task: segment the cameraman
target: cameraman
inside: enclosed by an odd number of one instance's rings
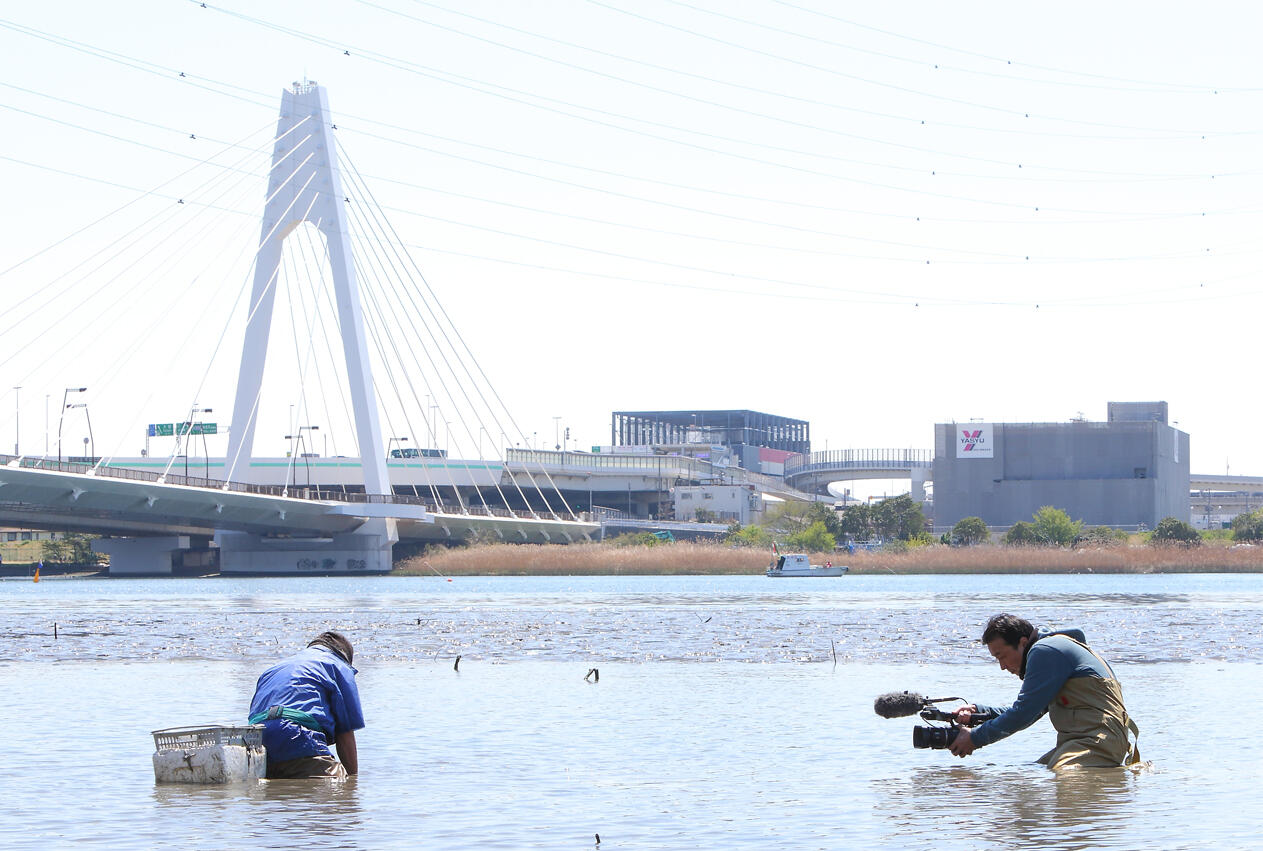
[[[1084,632],[1074,629],[1040,633],[1026,620],[1010,614],[1000,614],[990,618],[981,639],[1002,669],[1016,675],[1024,681],[1016,701],[1011,707],[963,707],[956,712],[959,721],[971,711],[995,711],[999,716],[972,729],[962,727],[949,749],[961,758],[1031,725],[1046,712],[1058,734],[1056,747],[1038,760],[1053,769],[1071,766],[1115,766],[1139,762],[1138,748],[1129,741],[1128,732],[1138,737],[1138,728],[1129,717],[1123,703],[1121,687],[1107,662],[1087,647]]]

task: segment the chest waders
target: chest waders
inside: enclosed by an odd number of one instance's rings
[[[1138,726],[1129,717],[1123,703],[1121,685],[1112,676],[1112,669],[1102,658],[1084,644],[1075,642],[1094,656],[1111,675],[1110,679],[1087,676],[1068,679],[1048,708],[1049,718],[1057,734],[1057,746],[1037,761],[1055,769],[1072,766],[1103,767],[1129,765],[1140,762],[1138,746],[1129,740],[1129,731],[1134,738],[1139,736]]]

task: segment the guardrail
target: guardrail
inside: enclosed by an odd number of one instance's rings
[[[610,454],[561,451],[508,449],[504,458],[506,466],[511,463],[539,468],[570,470],[639,471],[664,479],[675,478],[703,481],[719,481],[737,484],[755,484],[766,490],[789,490],[781,478],[754,472],[740,467],[715,465],[710,462],[686,456],[643,453]]]
[[[418,496],[371,494],[297,486],[287,487],[234,482],[170,473],[163,475],[151,471],[109,466],[94,467],[90,464],[31,457],[0,454],[0,465],[9,466],[15,462],[22,468],[74,473],[104,478],[180,485],[205,489],[318,501],[375,504],[397,504],[420,505],[429,509],[431,502]]]
[[[0,454],[0,466],[7,466],[15,462],[22,468],[74,473],[106,478],[181,485],[213,491],[229,491],[312,501],[358,504],[417,505],[431,513],[524,519],[544,519],[565,520],[556,511],[534,510],[517,511],[496,506],[462,504],[440,500],[436,501],[417,496],[393,494],[372,494],[298,486],[287,487],[233,482],[175,474],[163,475],[149,471],[107,466],[95,467],[91,464]]]

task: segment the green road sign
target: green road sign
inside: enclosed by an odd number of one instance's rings
[[[149,424],[147,432],[148,436],[153,437],[174,436],[175,434],[184,435],[188,434],[195,435],[217,435],[217,423],[183,422],[181,423],[169,423]]]
[[[175,424],[180,435],[190,434],[195,435],[204,435],[217,434],[217,423],[185,422]],[[168,430],[167,435],[171,434]]]

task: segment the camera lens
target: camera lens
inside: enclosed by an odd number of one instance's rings
[[[957,727],[942,727],[914,726],[913,731],[913,748],[945,749],[949,747],[959,731]]]

